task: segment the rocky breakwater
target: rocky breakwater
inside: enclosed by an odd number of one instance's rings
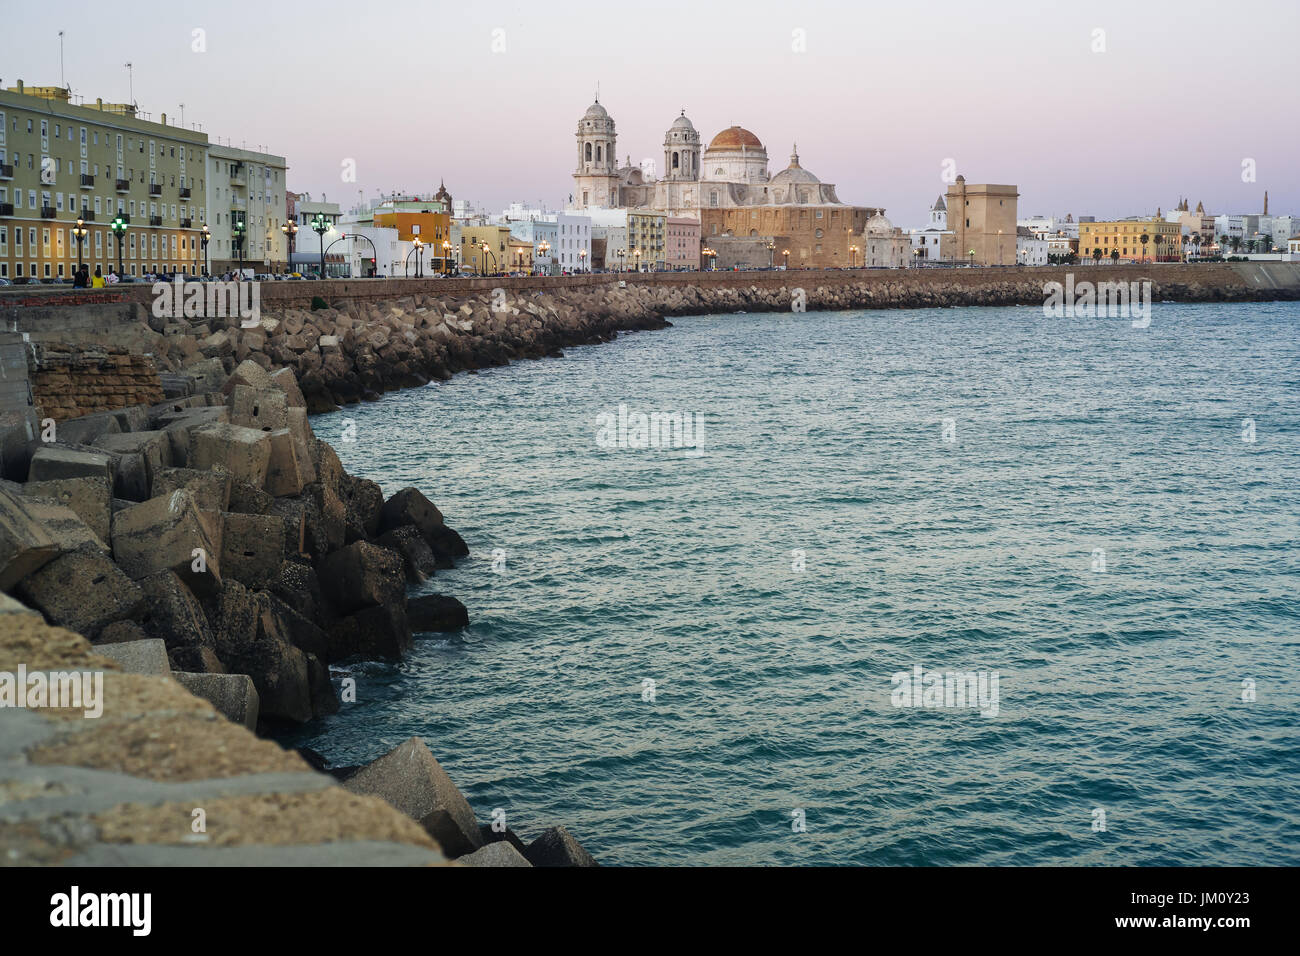
[[[153,319],[153,328],[163,336],[156,346],[165,372],[162,381],[170,394],[182,394],[188,387],[179,379],[189,377],[202,389],[228,370],[230,361],[252,361],[267,370],[290,369],[297,375],[309,412],[319,412],[378,396],[383,392],[450,378],[454,373],[508,364],[512,360],[560,355],[565,347],[609,341],[621,332],[666,327],[661,315],[667,294],[660,290],[565,290],[554,292],[510,292],[503,288],[465,296],[412,295],[379,303],[346,301],[335,307],[320,298],[312,309],[263,310],[258,321]]]
[[[166,674],[235,722],[264,732],[338,711],[340,706],[327,665],[349,658],[399,658],[411,648],[415,631],[451,631],[469,623],[465,609],[456,599],[435,594],[408,600],[407,583],[421,581],[469,553],[465,543],[422,492],[408,487],[385,499],[377,484],[347,474],[332,448],[311,433],[304,397],[290,368],[272,372],[246,359],[214,389],[152,406],[135,406],[67,421],[31,447],[25,482],[0,480],[0,589],[43,616],[44,623],[83,635],[101,653],[148,674]],[[421,823],[449,857],[469,856],[514,836],[479,830],[472,811],[422,742],[412,741],[347,776],[346,788],[357,794],[380,796]],[[585,862],[567,833],[549,831],[514,858],[504,847],[483,853],[483,865]]]

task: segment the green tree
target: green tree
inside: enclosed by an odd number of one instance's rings
[[[1149,234],[1143,233],[1140,237],[1140,242],[1142,246],[1142,262],[1146,263],[1146,248],[1150,240]]]

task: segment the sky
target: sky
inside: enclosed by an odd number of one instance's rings
[[[444,178],[452,195],[494,212],[515,201],[561,207],[573,189],[576,124],[597,93],[617,123],[619,157],[662,159],[664,131],[683,108],[706,142],[729,124],[746,126],[767,145],[773,175],[785,166],[797,140],[801,163],[850,203],[883,207],[897,226],[921,226],[952,168],[972,182],[1011,183],[1020,187],[1020,215],[1127,216],[1171,209],[1182,195],[1214,212],[1260,212],[1268,189],[1270,212],[1300,214],[1300,105],[1295,94],[1300,8],[1298,0],[1097,2],[772,2],[768,0],[537,3],[347,2],[69,2],[8,8],[0,41],[0,84],[60,85],[59,31],[63,29],[65,83],[88,102],[128,100],[128,60],[132,63],[134,98],[143,112],[195,125],[215,139],[287,156],[290,188],[348,206],[381,192],[433,193]]]

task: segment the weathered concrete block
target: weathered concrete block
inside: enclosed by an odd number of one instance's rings
[[[171,445],[173,466],[189,466],[190,433],[193,429],[209,424],[225,424],[229,422],[229,409],[225,406],[189,408],[178,412],[171,412],[161,415],[155,422],[157,429],[166,432]]]
[[[86,550],[66,553],[25,577],[18,586],[18,593],[25,603],[42,611],[49,622],[93,639],[106,624],[133,616],[141,606],[144,598],[140,588],[101,551]]]
[[[304,486],[315,482],[317,478],[311,451],[315,438],[307,418],[306,408],[292,406],[287,409],[288,427],[294,443],[295,453]]]
[[[9,591],[19,582],[58,557],[61,550],[53,537],[28,510],[28,503],[24,497],[0,488],[0,590]]]
[[[151,637],[140,624],[132,620],[118,620],[105,625],[94,638],[94,644],[105,644],[122,643],[147,640]]]
[[[216,710],[232,722],[240,724],[255,731],[259,714],[259,696],[250,676],[242,674],[172,672],[171,676],[193,694],[211,703]]]
[[[369,606],[404,602],[405,575],[401,558],[390,550],[359,540],[330,555],[320,566],[320,580],[326,592],[339,610],[346,613]]]
[[[286,428],[288,424],[285,394],[281,391],[270,386],[260,389],[237,384],[232,391],[229,404],[231,411],[231,423],[238,426],[270,431]]]
[[[251,589],[264,591],[274,583],[284,562],[284,521],[277,515],[268,516],[227,513],[223,517],[224,528],[221,555],[221,568],[226,577],[235,579]]]
[[[290,497],[300,495],[306,482],[300,468],[294,441],[290,429],[283,428],[270,432],[271,450],[268,465],[266,484],[266,491],[276,497]]]
[[[99,412],[62,422],[55,426],[55,440],[64,443],[89,445],[102,436],[119,433],[122,429],[119,421],[113,412]]]
[[[402,556],[408,582],[418,583],[435,574],[436,566],[434,554],[418,529],[413,526],[405,526],[384,533],[377,538],[375,543],[394,551]]]
[[[397,660],[402,658],[413,648],[413,639],[404,606],[396,604],[385,604],[366,608],[331,622],[328,631],[328,643],[325,658],[329,663],[356,656],[366,659],[382,659]]]
[[[497,841],[461,857],[456,861],[461,865],[473,867],[532,867],[532,865],[521,852],[510,843],[505,841]]]
[[[229,473],[222,469],[203,471],[194,468],[163,468],[153,479],[151,487],[151,498],[168,495],[177,490],[184,489],[192,492],[197,507],[202,511],[224,512],[228,510],[231,495],[232,479]]]
[[[221,585],[220,555],[210,538],[209,527],[197,508],[192,493],[182,489],[168,496],[152,499],[113,515],[112,546],[115,560],[132,579],[137,580],[161,570],[172,569],[193,591],[206,593]]]
[[[472,808],[421,739],[413,737],[364,767],[345,781],[344,787],[354,793],[377,796],[421,824],[449,857],[457,857],[470,853],[482,846],[482,840]]]
[[[106,479],[99,477],[83,477],[30,482],[23,486],[24,495],[53,500],[75,512],[90,528],[101,541],[107,543],[110,539],[110,510],[111,486]]]
[[[149,675],[171,675],[171,670],[164,641],[156,639],[106,644],[96,644],[95,653],[116,661],[126,673]]]
[[[525,856],[534,867],[590,867],[599,866],[596,861],[572,836],[564,827],[551,827],[528,846]]]
[[[292,368],[285,366],[270,374],[270,383],[284,393],[287,407],[305,409],[306,405],[305,399],[298,384],[296,376]]]
[[[211,629],[199,601],[174,571],[167,569],[143,577],[137,582],[145,601],[140,618],[142,624],[151,636],[164,640],[169,650],[188,647],[215,648],[215,643]]]
[[[117,421],[121,432],[133,432],[149,430],[149,406],[141,405],[135,405],[115,410],[111,413]]]
[[[417,633],[441,632],[452,632],[468,626],[469,622],[466,608],[460,601],[450,596],[431,594],[408,599],[407,606],[408,620],[413,631]]]
[[[231,424],[210,424],[193,430],[190,435],[189,467],[204,470],[220,467],[229,472],[235,479],[246,480],[258,488],[264,487],[271,448],[269,436],[264,432]]]
[[[221,388],[221,394],[229,396],[237,386],[246,386],[256,389],[264,389],[272,386],[271,377],[263,367],[250,359],[244,359],[234,370]]]
[[[405,488],[396,493],[385,502],[381,509],[378,531],[383,532],[407,525],[412,525],[418,528],[427,539],[440,527],[444,524],[443,517],[436,507],[416,488]]]
[[[146,430],[102,436],[95,441],[94,446],[115,455],[140,455],[143,459],[150,479],[165,467],[171,467],[173,463],[172,445],[168,434],[164,431]]]
[[[52,499],[26,495],[28,513],[43,525],[64,552],[89,549],[107,553],[109,546],[74,511]]]
[[[33,454],[27,482],[46,481],[82,477],[102,477],[111,485],[114,478],[113,457],[104,452],[76,450],[54,445],[44,445]]]
[[[194,392],[207,392],[219,390],[227,378],[225,367],[220,358],[210,358],[206,357],[185,367],[184,372],[195,380]]]

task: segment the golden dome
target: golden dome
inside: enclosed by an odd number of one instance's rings
[[[763,144],[753,133],[739,126],[731,126],[717,134],[709,144],[709,149],[739,149],[743,147],[747,149],[763,149]]]

